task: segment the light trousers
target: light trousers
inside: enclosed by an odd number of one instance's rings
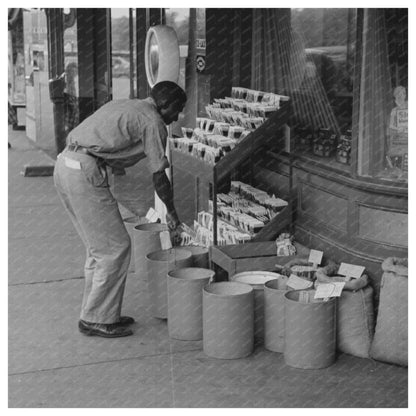
[[[123,221],[116,201],[110,190],[105,166],[100,166],[99,160],[86,154],[64,150],[58,157],[55,165],[54,176],[54,182],[59,196],[86,248],[85,277],[85,284],[80,317],[83,320],[96,323],[114,323],[119,320],[131,253],[131,241]]]

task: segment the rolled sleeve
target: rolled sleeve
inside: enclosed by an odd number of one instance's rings
[[[167,132],[165,126],[160,125],[156,124],[151,124],[146,127],[144,131],[143,138],[144,152],[148,160],[148,166],[151,173],[162,171],[170,166],[165,154],[167,136]]]

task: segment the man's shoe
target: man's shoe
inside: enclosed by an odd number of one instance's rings
[[[120,316],[119,320],[116,324],[116,325],[121,326],[128,326],[134,324],[135,322],[134,318],[133,318],[129,316]]]
[[[124,327],[117,324],[108,324],[92,323],[80,320],[78,325],[80,332],[86,335],[91,336],[98,336],[110,338],[121,337],[132,335],[134,333],[129,329]]]

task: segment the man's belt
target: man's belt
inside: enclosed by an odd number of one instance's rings
[[[81,153],[89,155],[93,157],[97,157],[96,156],[89,152],[87,148],[74,144],[68,144],[66,147],[66,149],[70,151],[75,152]]]

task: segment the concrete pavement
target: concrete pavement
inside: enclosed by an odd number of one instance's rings
[[[217,360],[206,356],[202,350],[202,341],[180,341],[169,338],[166,321],[152,318],[149,309],[146,282],[142,277],[130,272],[126,287],[123,313],[135,317],[134,335],[126,338],[110,339],[82,336],[77,328],[83,285],[84,248],[55,192],[52,177],[23,177],[20,172],[25,164],[45,164],[54,162],[29,141],[24,133],[9,129],[9,140],[13,147],[8,152],[8,215],[9,233],[8,290],[9,358],[8,363],[9,407],[60,408],[87,407],[159,407],[224,407],[407,407],[407,369],[374,361],[341,354],[334,366],[321,370],[301,370],[285,366],[282,354],[270,352],[258,345],[253,355],[241,360]],[[150,181],[143,183],[135,180],[140,174],[140,168],[132,175],[117,179],[116,192],[136,214],[143,213],[152,194]],[[133,198],[130,189],[136,186],[142,198]]]

